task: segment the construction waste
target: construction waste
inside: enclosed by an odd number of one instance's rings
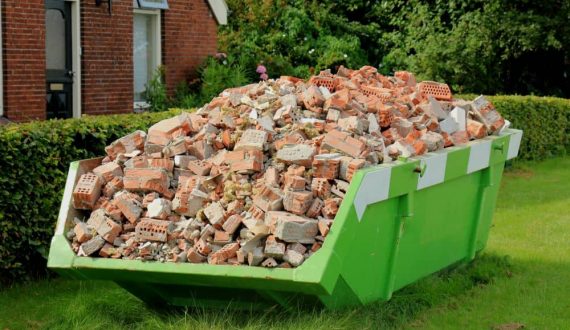
[[[106,148],[106,155],[100,166],[81,176],[74,189],[73,207],[89,211],[85,219],[75,219],[75,226],[67,234],[73,249],[80,256],[161,261],[275,267],[297,267],[319,249],[325,240],[353,176],[361,168],[394,161],[400,157],[412,157],[499,133],[509,125],[488,100],[481,96],[472,101],[454,99],[447,84],[427,81],[417,83],[413,74],[401,70],[392,77],[379,74],[375,68],[366,66],[358,70],[340,68],[336,74],[324,71],[306,81],[286,76],[241,87],[228,89],[196,112],[182,114],[155,124],[146,132],[136,131],[115,141]]]

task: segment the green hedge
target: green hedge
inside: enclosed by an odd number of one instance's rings
[[[105,146],[117,138],[137,129],[145,130],[152,124],[162,119],[170,117],[180,111],[174,111],[139,115],[120,115],[82,118],[77,120],[57,120],[0,127],[0,282],[25,279],[45,272],[45,258],[54,229],[70,161],[103,155]],[[513,123],[512,127],[523,129],[524,133],[519,159],[538,160],[555,155],[564,154],[570,150],[570,100],[527,96],[496,96],[491,98],[501,113]],[[464,95],[469,99],[473,99],[475,95]]]
[[[174,115],[175,111],[136,115],[119,115],[92,117],[68,120],[54,120],[21,124],[12,124],[0,128],[0,283],[22,280],[45,273],[46,257],[51,237],[54,231],[69,164],[75,160],[104,155],[104,147],[110,142],[136,129],[146,130],[151,124]]]
[[[567,154],[570,150],[570,99],[566,99],[550,97],[524,96],[493,96],[489,98],[495,105],[501,114],[512,123],[511,127],[523,130],[524,132],[518,159],[525,160],[539,160],[558,155]],[[471,100],[477,95],[465,95],[455,96]]]

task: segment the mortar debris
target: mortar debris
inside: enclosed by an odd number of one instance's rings
[[[106,155],[100,166],[81,176],[73,191],[73,207],[90,212],[86,219],[75,219],[75,227],[67,234],[77,255],[121,259],[291,268],[299,266],[322,246],[327,236],[335,234],[334,220],[351,181],[360,168],[396,161],[400,157],[412,157],[499,133],[510,125],[482,95],[471,101],[454,99],[447,84],[428,81],[417,83],[413,73],[398,71],[393,77],[379,74],[375,68],[366,65],[357,71],[341,67],[336,74],[324,70],[307,81],[287,76],[226,90],[194,113],[184,113],[153,125],[147,132],[136,131],[115,141],[106,148]]]

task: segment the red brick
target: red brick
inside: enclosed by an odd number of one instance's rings
[[[225,245],[219,250],[211,254],[211,259],[210,257],[209,263],[214,264],[218,264],[236,256],[236,252],[240,247],[239,243],[231,243],[226,245]]]
[[[197,175],[203,176],[207,176],[210,172],[212,166],[210,163],[200,160],[193,160],[195,161],[190,161],[188,164],[188,168]]]
[[[335,149],[347,154],[352,157],[357,158],[363,153],[366,147],[364,143],[352,137],[347,133],[334,130],[327,133],[323,141],[323,146],[330,149]]]
[[[314,195],[321,198],[326,198],[329,196],[331,187],[330,184],[327,179],[323,178],[313,178],[313,180],[311,184],[311,189]]]
[[[306,213],[306,216],[310,218],[317,218],[321,213],[322,209],[324,206],[324,202],[319,198],[314,198],[311,205],[309,208]]]
[[[338,211],[339,201],[335,198],[329,198],[324,201],[324,206],[322,210],[323,215],[327,218],[331,219],[335,216]]]
[[[123,180],[124,188],[130,191],[141,191],[146,192],[153,191],[162,194],[168,193],[169,183],[168,175],[164,169],[156,168],[147,168],[143,169],[131,168],[127,168],[125,171],[125,175]]]
[[[142,219],[136,226],[136,230],[135,230],[137,241],[153,241],[166,242],[168,234],[170,223],[172,222],[168,221],[149,219]]]
[[[354,159],[349,162],[346,175],[346,180],[351,181],[353,177],[357,170],[362,168],[364,167],[366,162],[364,160],[360,159]]]
[[[73,194],[73,204],[74,208],[79,209],[93,209],[94,206],[101,193],[102,183],[101,179],[97,176],[93,174],[83,174],[76,185]]]
[[[148,167],[155,168],[161,168],[165,170],[170,173],[172,173],[174,168],[174,162],[172,159],[160,158],[151,158],[153,159],[148,159]]]
[[[304,177],[300,176],[286,174],[285,176],[284,174],[284,185],[283,189],[286,190],[293,190],[295,191],[304,190],[306,185],[306,180]]]
[[[424,99],[430,96],[434,97],[435,99],[440,100],[450,101],[452,97],[451,90],[447,84],[430,81],[423,81],[418,84],[418,91]]]
[[[242,222],[243,217],[242,216],[238,214],[234,214],[229,217],[228,218],[224,223],[222,227],[225,231],[231,235],[236,231],[241,224]]]
[[[294,214],[301,215],[305,214],[311,205],[313,198],[312,192],[308,191],[287,191],[283,200],[283,205],[284,209]]]
[[[94,169],[93,168],[93,173],[103,179],[104,182],[108,182],[112,180],[113,178],[117,177],[121,177],[123,176],[123,172],[121,166],[118,164],[113,162],[109,162],[109,163],[102,165],[99,166]]]

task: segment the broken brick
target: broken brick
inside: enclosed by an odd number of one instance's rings
[[[305,189],[306,181],[304,177],[300,176],[286,174],[284,177],[284,190],[289,190],[298,191],[303,190]]]
[[[225,245],[219,250],[211,254],[211,259],[213,264],[217,264],[225,261],[236,256],[236,252],[237,252],[240,246],[239,243],[231,243],[226,245]]]
[[[285,253],[286,247],[284,243],[277,242],[275,236],[271,235],[267,237],[265,245],[264,252],[265,256],[278,259],[281,259]]]
[[[314,158],[312,165],[313,171],[313,176],[316,178],[323,178],[331,180],[338,177],[340,162],[340,157],[332,158],[333,157],[328,157],[324,155],[319,155]]]
[[[149,219],[142,219],[136,226],[135,231],[136,239],[139,241],[153,241],[166,242],[171,223],[170,221],[159,220]]]
[[[123,184],[125,189],[131,191],[137,191],[148,192],[153,191],[162,194],[168,193],[169,179],[166,170],[159,168],[145,168],[141,169],[135,168],[125,169],[125,175],[123,179]]]
[[[150,218],[165,220],[171,215],[172,203],[170,200],[162,198],[155,198],[152,202],[148,204],[147,208],[148,210],[146,216]]]
[[[97,176],[93,174],[83,174],[80,178],[74,189],[73,194],[73,204],[74,208],[79,209],[93,209],[93,208],[101,193],[102,183],[101,179]]]
[[[136,150],[142,150],[146,139],[146,133],[142,131],[136,131],[115,141],[105,148],[107,155],[114,159],[120,154],[130,153]]]
[[[348,164],[347,170],[346,173],[346,180],[351,181],[356,171],[364,167],[366,162],[364,160],[360,159],[352,159]]]
[[[357,158],[360,156],[365,149],[365,144],[362,142],[352,137],[347,133],[334,130],[327,133],[323,141],[323,146],[332,149],[340,151],[352,157]]]
[[[210,224],[216,228],[221,229],[223,224],[225,211],[221,204],[218,202],[214,202],[208,206],[204,209],[204,213],[210,223]]]
[[[263,165],[263,154],[260,150],[251,149],[247,150],[243,150],[228,152],[226,155],[224,162],[230,165],[230,170],[234,172],[244,172],[248,173],[253,172],[258,172],[262,171]]]
[[[243,216],[242,218],[242,216],[238,214],[234,214],[229,217],[228,218],[224,223],[222,227],[224,231],[231,235],[235,232],[242,223]]]
[[[283,200],[283,205],[284,209],[294,214],[301,215],[305,214],[311,205],[313,198],[312,192],[308,191],[287,191]]]
[[[277,151],[276,159],[285,163],[286,164],[294,164],[304,166],[310,166],[314,155],[315,155],[316,151],[315,147],[309,145],[301,144],[296,144],[298,145],[286,146],[281,149]]]
[[[280,190],[272,187],[267,186],[263,186],[261,190],[258,195],[254,196],[253,203],[262,210],[266,212],[270,211],[274,211],[282,209],[283,205],[283,199]]]
[[[142,208],[140,207],[136,201],[130,199],[124,198],[116,200],[115,204],[117,207],[129,222],[134,223],[138,220],[142,212]]]
[[[450,89],[447,84],[439,83],[431,81],[423,81],[418,84],[418,90],[422,97],[427,98],[431,96],[438,100],[443,100],[450,101],[452,97]]]
[[[109,162],[109,163],[102,165],[99,166],[93,169],[93,173],[99,177],[101,178],[104,183],[110,182],[112,180],[116,177],[122,177],[123,173],[122,169],[120,165],[114,162]]]
[[[274,211],[273,215],[276,216],[275,229],[274,233],[275,237],[287,242],[296,242],[306,244],[312,244],[315,240],[314,238],[318,231],[317,222],[318,221],[284,212],[275,213]]]
[[[100,236],[96,236],[94,237],[88,241],[80,245],[78,255],[81,256],[89,256],[100,250],[105,244],[105,240]]]
[[[330,184],[326,178],[314,178],[311,184],[311,190],[315,196],[322,198],[327,198],[330,193],[331,188]]]
[[[306,213],[306,216],[310,218],[314,218],[318,217],[319,214],[321,214],[322,209],[324,206],[324,202],[319,198],[314,198],[310,206]]]
[[[74,228],[75,237],[76,236],[79,243],[84,243],[90,240],[93,236],[86,223],[80,222],[79,224],[78,222]]]
[[[243,134],[240,139],[233,149],[237,151],[240,150],[254,149],[262,151],[264,147],[267,142],[268,136],[266,132],[261,130],[247,129]]]
[[[335,216],[338,211],[339,201],[335,198],[329,198],[324,201],[324,206],[322,210],[323,215],[327,218],[331,219],[335,217]]]
[[[204,161],[200,160],[193,160],[195,161],[190,161],[187,168],[197,175],[203,176],[207,176],[210,172],[212,165]]]
[[[481,139],[487,136],[487,130],[484,124],[474,120],[468,119],[467,122],[467,130],[468,134],[471,139]]]

